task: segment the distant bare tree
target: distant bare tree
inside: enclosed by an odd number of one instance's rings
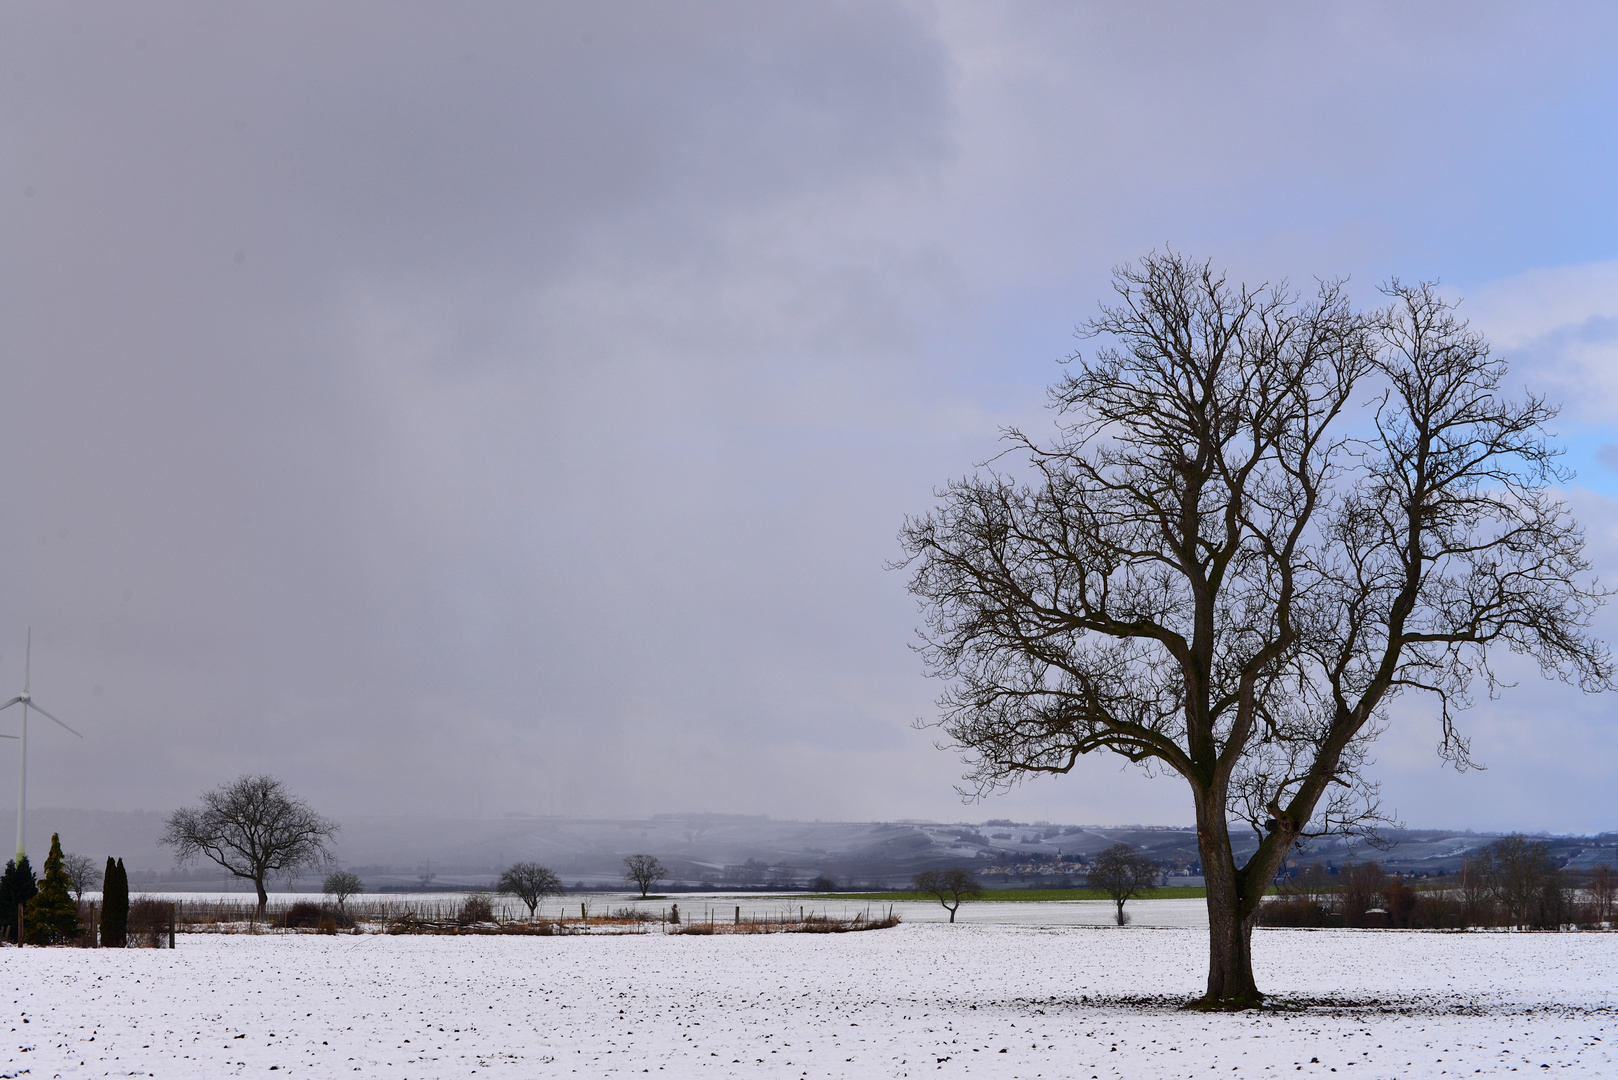
[[[964,900],[981,898],[983,891],[974,872],[969,868],[959,866],[943,870],[928,870],[914,876],[912,883],[914,891],[933,895],[949,913],[949,922],[954,923],[957,910]]]
[[[1474,685],[1500,689],[1489,657],[1508,650],[1591,692],[1614,687],[1612,657],[1588,629],[1608,590],[1593,580],[1582,531],[1553,487],[1566,478],[1544,428],[1556,411],[1541,398],[1509,394],[1505,366],[1431,284],[1389,283],[1385,309],[1357,311],[1341,283],[1324,281],[1314,296],[1233,284],[1209,265],[1165,252],[1115,271],[1116,300],[1081,328],[1102,345],[1072,363],[1049,393],[1060,419],[1049,440],[1007,430],[1007,462],[948,484],[932,513],[906,521],[900,536],[926,620],[921,650],[933,674],[948,681],[937,725],[969,762],[969,790],[986,794],[1035,775],[1069,773],[1084,754],[1109,753],[1186,782],[1193,799],[1210,925],[1206,1008],[1247,1008],[1263,1002],[1251,968],[1251,935],[1258,906],[1297,841],[1324,833],[1365,832],[1381,820],[1367,755],[1399,695],[1424,695],[1439,726],[1441,755],[1460,767],[1471,763],[1458,719]],[[1257,843],[1238,861],[1229,828],[1237,820],[1252,827]]]
[[[1597,920],[1603,922],[1611,921],[1613,915],[1615,895],[1618,895],[1618,875],[1610,863],[1601,863],[1594,868],[1589,877],[1588,886]]]
[[[1140,896],[1154,888],[1160,869],[1156,862],[1137,852],[1127,844],[1119,843],[1106,849],[1091,859],[1088,871],[1088,883],[1091,888],[1105,891],[1116,905],[1116,925],[1123,926],[1126,922],[1124,907],[1127,900]]]
[[[68,853],[64,858],[64,869],[68,876],[71,888],[76,902],[82,902],[84,892],[99,888],[100,882],[96,865],[90,857],[75,853]]]
[[[552,870],[537,863],[525,862],[512,865],[502,872],[497,887],[498,892],[516,897],[528,906],[531,919],[535,916],[538,904],[548,895],[559,895],[565,890],[559,878]]]
[[[1560,870],[1550,852],[1549,844],[1543,841],[1532,841],[1519,833],[1499,838],[1481,851],[1494,897],[1505,920],[1516,928],[1526,928],[1543,922],[1549,908],[1561,908],[1560,897],[1554,894],[1562,887]]]
[[[171,847],[181,865],[202,854],[233,875],[252,881],[257,891],[258,914],[261,918],[268,900],[266,881],[273,875],[328,863],[332,856],[330,845],[339,825],[317,814],[300,798],[289,793],[281,781],[267,775],[243,775],[202,795],[200,807],[177,810],[169,818],[160,842]]]
[[[328,875],[323,882],[323,892],[327,895],[334,897],[340,910],[345,910],[346,899],[363,891],[363,884],[359,876],[348,870],[339,870]]]
[[[644,897],[649,893],[650,888],[667,875],[667,870],[654,856],[643,854],[635,854],[624,858],[626,880],[636,885]]]

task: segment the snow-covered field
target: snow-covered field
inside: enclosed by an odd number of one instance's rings
[[[914,922],[889,930],[837,935],[514,937],[256,936],[182,935],[177,950],[4,949],[0,964],[13,1004],[0,1077],[104,1076],[535,1077],[579,1075],[1120,1077],[1281,1075],[1375,1077],[1499,1074],[1616,1075],[1618,934],[1463,934],[1275,930],[1258,932],[1254,952],[1262,987],[1295,1000],[1328,999],[1296,1013],[1223,1016],[1181,1013],[1172,1004],[1196,995],[1204,976],[1205,932],[1151,916],[1154,902],[1142,902],[1130,928],[980,921],[952,926]]]

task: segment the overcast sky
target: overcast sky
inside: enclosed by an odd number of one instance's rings
[[[1099,823],[1189,823],[1186,789],[1100,760],[978,807],[959,803],[959,762],[911,726],[938,693],[910,648],[919,615],[891,561],[902,516],[929,508],[932,489],[994,453],[1002,424],[1047,425],[1042,395],[1117,264],[1167,243],[1253,281],[1348,274],[1362,299],[1387,277],[1438,278],[1512,361],[1513,380],[1562,400],[1575,505],[1607,581],[1618,572],[1618,14],[1598,5],[1312,5],[590,3],[5,4],[0,26],[0,689],[21,688],[25,628],[34,626],[33,690],[87,738],[32,726],[30,805],[169,809],[242,770],[279,774],[326,812],[639,814],[696,809],[824,818],[1005,816]],[[1618,696],[1590,699],[1534,677],[1466,718],[1483,773],[1440,769],[1432,714],[1405,709],[1377,754],[1387,802],[1409,825],[1566,830],[1618,829]],[[14,744],[0,744],[0,799],[14,799]]]

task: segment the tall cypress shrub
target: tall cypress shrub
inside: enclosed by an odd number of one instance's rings
[[[103,881],[101,923],[101,937],[103,947],[125,947],[127,940],[127,927],[129,907],[129,898],[127,874],[120,858],[115,862],[109,855]]]
[[[32,899],[38,891],[36,881],[28,858],[24,855],[19,865],[15,860],[8,861],[3,874],[0,878],[0,933],[6,941],[15,942],[17,937],[17,921],[18,907]]]
[[[107,858],[102,880],[100,909],[98,926],[100,942],[103,947],[109,946],[108,932],[111,926],[109,922],[109,900],[116,887],[116,866],[113,858],[110,854]]]
[[[31,945],[57,945],[67,943],[78,937],[80,929],[76,902],[71,893],[71,882],[64,865],[64,858],[58,834],[53,834],[50,850],[44,865],[37,895],[27,903],[25,941]]]

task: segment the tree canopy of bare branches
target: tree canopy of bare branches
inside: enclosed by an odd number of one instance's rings
[[[1116,906],[1116,921],[1119,926],[1126,925],[1125,905],[1128,900],[1141,896],[1155,887],[1160,868],[1156,862],[1137,852],[1127,844],[1120,843],[1113,845],[1099,853],[1090,861],[1087,876],[1089,886],[1107,893]]]
[[[363,891],[363,883],[357,874],[346,870],[338,870],[327,875],[322,886],[324,894],[334,898],[340,911],[346,910],[346,899]]]
[[[990,464],[941,491],[934,511],[906,522],[900,536],[926,618],[921,649],[932,672],[947,682],[937,726],[970,764],[966,794],[983,794],[1032,775],[1069,772],[1082,755],[1106,750],[1188,782],[1194,802],[1210,917],[1210,968],[1205,1007],[1240,1007],[1263,999],[1251,976],[1250,931],[1258,902],[1294,843],[1313,834],[1372,830],[1379,817],[1375,786],[1364,777],[1368,749],[1401,694],[1432,700],[1442,757],[1463,769],[1472,762],[1458,719],[1478,682],[1491,694],[1501,686],[1489,661],[1501,648],[1533,658],[1545,673],[1599,691],[1614,682],[1609,652],[1587,629],[1606,592],[1590,576],[1581,530],[1549,487],[1564,478],[1543,429],[1555,410],[1540,398],[1505,393],[1505,367],[1430,284],[1387,284],[1383,309],[1356,310],[1339,282],[1323,282],[1306,298],[1283,286],[1249,289],[1177,254],[1154,254],[1115,273],[1116,299],[1080,330],[1101,343],[1092,356],[1075,355],[1050,395],[1060,420],[1050,443],[1009,429],[1005,456],[1028,464],[1025,480]],[[1255,830],[1258,848],[1239,865],[1230,846],[1231,819]]]
[[[915,875],[912,882],[913,891],[933,895],[949,913],[949,921],[953,924],[958,909],[963,901],[982,897],[983,890],[975,874],[970,868],[958,866],[942,870],[928,870]]]
[[[329,845],[340,826],[316,813],[305,801],[287,791],[282,782],[268,775],[244,775],[203,794],[200,807],[176,810],[168,819],[160,842],[171,847],[181,865],[200,855],[210,859],[235,876],[252,881],[257,891],[258,913],[262,917],[268,896],[265,882],[273,875],[328,863],[333,855]]]
[[[654,856],[643,854],[635,854],[626,857],[623,861],[625,866],[625,879],[637,886],[645,897],[657,881],[667,876],[667,870]]]
[[[82,902],[84,893],[98,888],[100,883],[97,874],[97,867],[90,857],[76,853],[67,853],[64,858],[64,868],[70,880],[70,886],[76,901]]]
[[[1560,895],[1565,885],[1562,872],[1545,841],[1534,841],[1520,834],[1511,834],[1493,842],[1481,851],[1474,867],[1486,880],[1493,900],[1507,924],[1519,928],[1547,924],[1547,908],[1556,911],[1568,906]],[[1561,921],[1558,917],[1550,928],[1557,929]]]
[[[558,876],[549,868],[533,862],[516,863],[502,871],[496,890],[503,894],[515,896],[528,907],[531,919],[535,915],[538,905],[545,896],[562,894],[563,886]]]

